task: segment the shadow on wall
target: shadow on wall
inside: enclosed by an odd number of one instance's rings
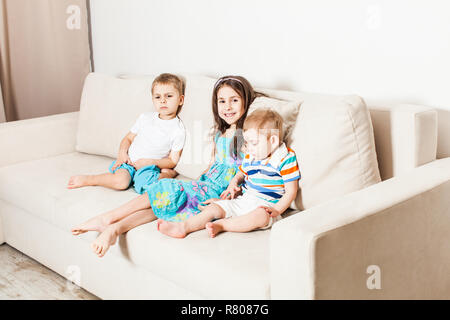
[[[437,157],[438,159],[448,157],[450,157],[450,110],[437,109],[438,113],[438,136]]]
[[[391,115],[389,111],[383,110],[375,110],[369,108],[371,118],[374,132],[375,144],[380,175],[383,181],[392,177],[393,177],[393,168],[392,164],[393,160],[392,147],[391,124]]]

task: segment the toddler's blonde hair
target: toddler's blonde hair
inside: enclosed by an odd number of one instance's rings
[[[283,120],[280,114],[277,112],[268,108],[262,108],[254,111],[246,117],[243,128],[244,132],[249,129],[257,129],[261,133],[269,133],[268,137],[274,133],[278,135],[280,143],[282,142],[283,138]]]

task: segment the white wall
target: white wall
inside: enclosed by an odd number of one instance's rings
[[[343,0],[339,1],[327,0],[277,1],[257,0],[91,0],[91,13],[94,63],[95,71],[113,74],[132,73],[188,72],[218,77],[227,74],[239,74],[248,78],[254,86],[291,90],[329,93],[358,94],[370,105],[400,102],[429,105],[439,108],[440,121],[450,121],[450,2],[446,0]],[[439,156],[450,156],[450,126],[440,128]]]

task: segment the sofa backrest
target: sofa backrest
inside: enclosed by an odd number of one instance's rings
[[[255,90],[277,99],[301,103],[297,118],[291,137],[291,146],[296,152],[302,177],[299,183],[300,191],[293,207],[299,209],[306,209],[338,196],[361,189],[381,181],[378,162],[382,164],[382,168],[388,172],[389,162],[393,163],[385,149],[389,137],[383,133],[383,117],[376,113],[375,135],[369,110],[363,100],[357,96],[344,96],[282,91],[261,88]],[[77,139],[77,151],[103,155],[116,158],[121,138],[127,133],[140,113],[152,110],[150,87],[155,76],[121,76],[121,78],[92,73],[86,79],[81,102],[80,117]],[[211,107],[211,97],[215,79],[202,76],[185,74],[186,86],[185,103],[180,114],[187,130],[186,142],[181,159],[175,170],[188,178],[196,178],[208,165],[211,153],[211,129],[213,122]],[[377,160],[375,145],[375,138],[379,139],[377,147],[380,153]]]

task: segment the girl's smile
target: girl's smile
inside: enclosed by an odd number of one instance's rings
[[[230,125],[231,125],[237,122],[243,114],[244,112],[243,102],[242,99],[236,91],[230,87],[225,85],[218,90],[217,98],[218,110],[219,116],[224,120]]]

